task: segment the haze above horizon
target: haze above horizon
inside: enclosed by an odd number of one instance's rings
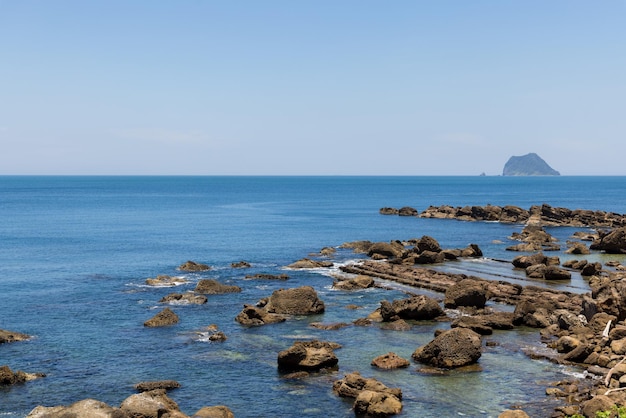
[[[578,0],[530,1],[410,1],[378,2],[366,0],[322,1],[94,1],[63,0],[45,1],[0,0],[0,145],[0,174],[141,175],[436,175],[499,175],[510,157],[535,152],[562,175],[625,175],[626,119],[623,114],[626,85],[626,0],[591,2]]]

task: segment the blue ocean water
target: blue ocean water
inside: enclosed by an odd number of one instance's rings
[[[459,248],[476,242],[488,258],[508,260],[519,254],[505,251],[508,236],[522,226],[379,215],[379,208],[411,206],[421,211],[431,205],[517,205],[525,208],[540,204],[626,213],[626,177],[79,177],[58,177],[0,176],[0,328],[34,335],[31,341],[0,345],[0,365],[7,364],[13,369],[47,373],[45,378],[12,387],[0,387],[0,416],[23,417],[36,405],[66,405],[85,398],[95,398],[116,406],[134,392],[133,385],[142,380],[176,379],[183,386],[169,394],[188,415],[206,405],[227,404],[238,417],[281,416],[352,416],[351,403],[332,394],[332,382],[355,370],[404,391],[404,416],[470,416],[493,417],[512,405],[523,405],[540,415],[551,408],[545,385],[577,371],[525,357],[520,348],[539,344],[536,330],[501,331],[487,338],[498,343],[486,348],[480,362],[483,372],[428,376],[417,373],[417,363],[404,370],[382,372],[369,366],[374,357],[392,351],[406,358],[419,346],[431,340],[435,329],[448,326],[444,323],[419,323],[409,332],[386,331],[377,326],[324,331],[309,326],[313,322],[349,322],[367,315],[378,307],[381,300],[405,297],[400,287],[349,292],[331,290],[333,269],[286,271],[284,266],[327,247],[358,240],[384,241],[434,236],[444,248]],[[244,328],[233,320],[245,304],[252,304],[281,287],[295,287],[313,285],[327,306],[325,314],[257,328]],[[338,372],[295,381],[282,379],[276,368],[276,354],[298,339],[316,338],[340,343]],[[152,329],[142,324],[165,306],[157,302],[166,294],[193,289],[203,277],[242,287],[242,293],[210,296],[207,304],[198,306],[170,306],[182,319],[176,326]],[[448,264],[441,268],[490,277],[524,281],[507,264],[483,260]],[[145,287],[145,279],[162,274],[185,276],[191,283],[174,288]],[[213,323],[229,337],[225,342],[209,342],[198,332]],[[184,274],[176,268],[188,259],[211,265],[209,272]],[[289,274],[286,282],[244,279],[247,273]],[[586,282],[575,276],[571,282],[551,285],[586,292]],[[337,264],[360,257],[348,250],[339,250],[332,260]],[[553,228],[549,231],[564,243],[573,232],[571,228]],[[243,260],[253,264],[250,269],[233,269],[229,264]],[[356,304],[362,309],[346,310],[348,304]],[[593,254],[603,261],[609,256]]]

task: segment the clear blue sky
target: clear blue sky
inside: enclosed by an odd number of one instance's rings
[[[144,1],[0,0],[0,174],[303,174],[452,175],[500,174],[509,156],[535,152],[563,175],[626,175],[626,1],[529,0],[383,1],[354,0]]]

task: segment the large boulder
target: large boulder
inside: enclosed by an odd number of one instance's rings
[[[167,396],[165,389],[156,389],[151,391],[143,392],[130,396],[122,402],[120,409],[128,414],[128,416],[135,418],[160,418],[166,416],[169,418],[182,418],[187,416],[181,412],[176,402]]]
[[[160,312],[150,319],[144,322],[144,326],[149,327],[158,327],[167,326],[175,324],[179,322],[179,317],[169,308],[165,308]]]
[[[276,323],[283,322],[286,320],[286,316],[268,312],[263,308],[245,304],[243,310],[236,316],[235,320],[245,326],[259,326]]]
[[[439,252],[443,251],[440,245],[436,239],[432,237],[424,235],[420,239],[417,243],[415,247],[420,253],[424,251]]]
[[[591,250],[597,250],[604,251],[607,253],[618,254],[622,254],[626,253],[626,227],[621,227],[613,230],[607,234],[601,234],[599,239],[595,240],[590,247]]]
[[[296,342],[289,348],[280,352],[277,359],[279,371],[289,373],[299,371],[318,371],[322,369],[336,367],[338,363],[338,359],[334,353],[334,349],[341,348],[339,344],[315,340],[306,342]]]
[[[418,295],[407,299],[394,300],[393,302],[381,301],[381,314],[383,321],[394,321],[398,319],[427,320],[433,319],[443,315],[444,311],[436,300],[430,297],[423,295]]]
[[[333,284],[333,288],[343,290],[353,290],[364,289],[373,287],[375,283],[373,278],[371,276],[361,275],[357,275],[359,276],[350,279],[335,281]]]
[[[396,258],[401,258],[406,252],[406,250],[402,243],[396,241],[388,242],[378,242],[373,244],[369,247],[367,252],[368,256],[375,258],[387,258],[391,259]]]
[[[0,344],[7,343],[22,341],[32,338],[28,335],[16,332],[5,330],[0,329]]]
[[[463,306],[472,307],[483,308],[487,302],[488,294],[486,283],[483,281],[471,279],[463,279],[448,288],[445,293],[444,306],[447,308],[454,308]]]
[[[402,391],[398,388],[389,388],[381,382],[373,378],[365,378],[358,372],[354,372],[344,376],[344,378],[334,382],[332,389],[335,394],[341,397],[356,398],[362,390],[366,390],[383,393],[397,397],[398,399],[402,399]]]
[[[199,410],[193,414],[191,418],[235,418],[233,413],[227,406],[220,405],[216,406],[204,407]]]
[[[303,286],[298,288],[282,289],[274,291],[270,297],[265,307],[267,312],[286,315],[310,315],[323,313],[325,309],[324,303],[318,296],[317,292],[310,286]]]
[[[226,285],[221,283],[216,280],[212,279],[202,279],[196,284],[195,292],[203,294],[218,294],[233,293],[237,293],[241,292],[241,288],[239,286],[231,285]]]
[[[479,334],[467,328],[454,328],[439,335],[433,340],[424,346],[420,347],[413,353],[412,357],[415,361],[427,364],[435,367],[448,368],[454,368],[476,363],[481,356],[482,341]]]
[[[364,390],[359,393],[352,408],[357,416],[361,416],[384,417],[399,414],[402,410],[402,402],[395,396],[379,392]]]

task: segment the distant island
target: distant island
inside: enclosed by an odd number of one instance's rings
[[[561,174],[552,168],[540,157],[535,153],[530,153],[523,156],[512,156],[505,165],[503,171],[503,176],[558,176]]]

